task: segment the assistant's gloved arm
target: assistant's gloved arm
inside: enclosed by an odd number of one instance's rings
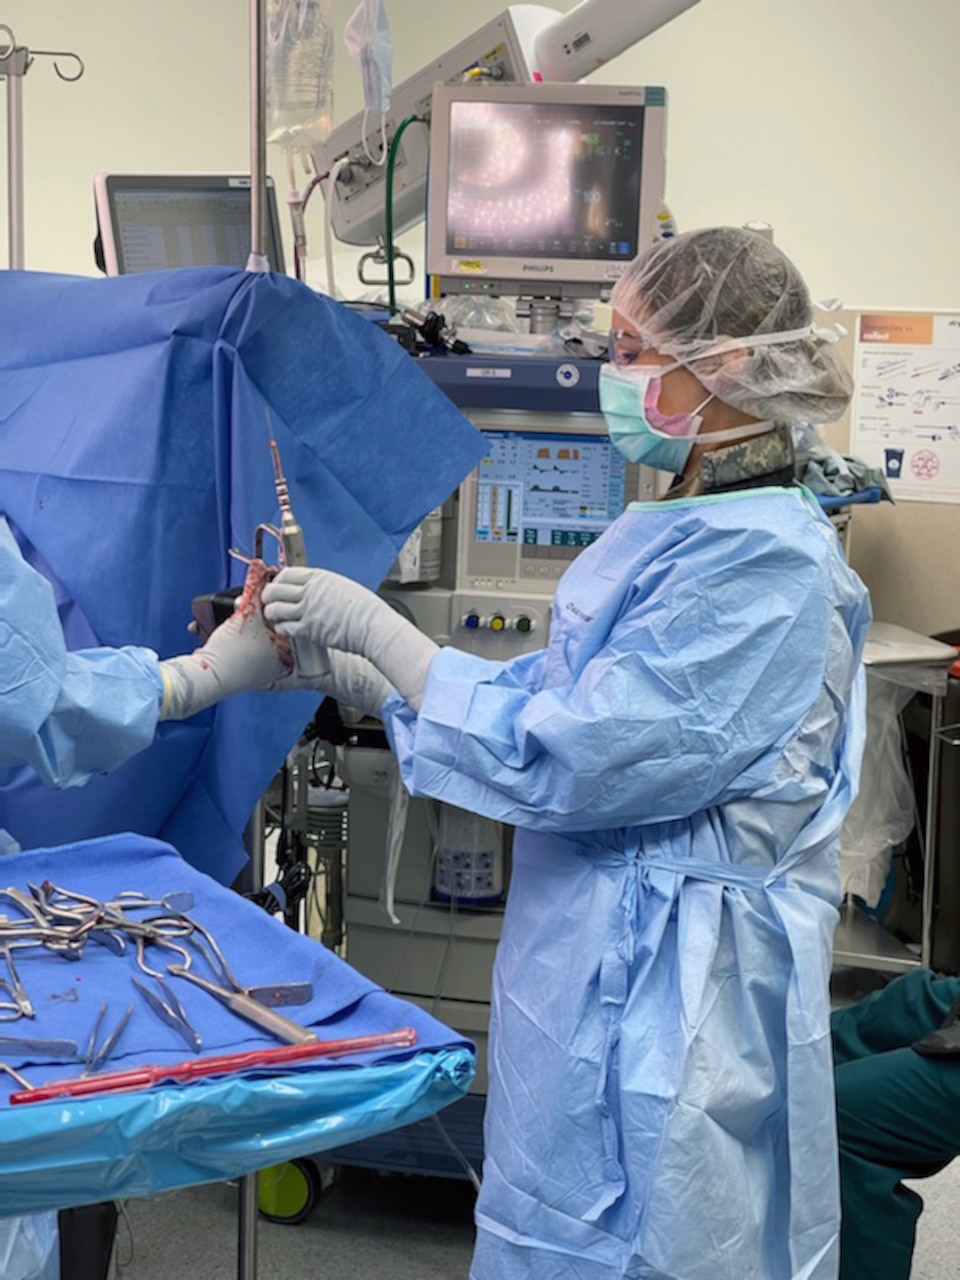
[[[303,638],[296,649],[296,673],[271,687],[277,690],[294,690],[311,689],[332,697],[345,706],[353,708],[367,715],[382,718],[383,706],[388,697],[396,695],[396,691],[379,671],[368,661],[359,655],[337,650],[328,650]]]
[[[290,641],[300,668],[300,647],[309,644],[366,658],[416,711],[420,707],[428,671],[439,647],[374,593],[347,578],[326,570],[288,567],[266,586],[263,595],[265,617],[270,626]]]
[[[160,664],[163,691],[160,710],[160,720],[179,720],[192,716],[227,697],[242,692],[273,688],[293,671],[293,658],[286,640],[267,629],[264,621],[261,598],[268,571],[262,561],[253,561],[248,569],[243,592],[238,601],[233,616],[215,630],[204,646],[190,654],[164,660]]]

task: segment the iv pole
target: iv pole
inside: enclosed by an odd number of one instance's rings
[[[265,248],[266,166],[266,0],[250,0],[250,77],[251,213],[251,247],[246,269],[250,271],[269,271]]]
[[[270,268],[265,251],[266,171],[266,0],[249,0],[250,78],[250,157],[251,182],[250,193],[251,225],[250,251],[246,267],[248,272],[266,272]],[[255,1280],[257,1269],[258,1182],[256,1172],[243,1175],[238,1181],[238,1201],[237,1280]],[[264,803],[260,798],[251,815],[244,834],[250,861],[249,871],[253,889],[258,891],[263,886],[265,849],[264,826]]]
[[[36,57],[48,57],[54,59],[54,69],[61,80],[73,83],[84,74],[84,63],[76,53],[30,50],[24,46],[18,46],[12,29],[5,24],[0,24],[0,38],[5,37],[10,43],[0,43],[0,80],[7,79],[7,166],[8,188],[8,265],[10,269],[22,269],[24,265],[23,160],[22,81]],[[57,61],[60,57],[74,60],[77,69],[74,75],[64,75]]]

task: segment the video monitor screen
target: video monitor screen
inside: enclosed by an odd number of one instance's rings
[[[625,103],[602,105],[593,103],[453,101],[450,105],[446,233],[446,253],[492,257],[630,261],[638,251],[645,105]]]
[[[477,499],[474,538],[480,543],[515,544],[525,548],[582,548],[595,541],[626,506],[627,462],[607,438],[591,435],[483,431],[489,447],[477,473]]]

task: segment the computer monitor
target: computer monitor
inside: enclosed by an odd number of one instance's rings
[[[435,86],[431,111],[426,264],[435,295],[465,293],[556,298],[606,298],[627,263],[657,238],[657,215],[664,197],[666,93],[663,88],[573,84],[502,85],[483,82]]]
[[[210,265],[245,267],[251,250],[250,179],[248,175],[124,175],[101,173],[95,177],[95,199],[103,268],[109,276],[175,267]],[[271,269],[282,273],[285,269],[275,189],[272,180],[267,180],[264,251]]]
[[[476,589],[485,584],[507,590],[551,594],[562,571],[622,513],[628,504],[641,496],[641,468],[627,461],[612,444],[602,420],[583,415],[471,414],[487,443],[487,453],[462,488],[457,586]]]

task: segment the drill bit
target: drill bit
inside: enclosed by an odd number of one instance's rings
[[[307,566],[307,560],[303,530],[295,518],[290,502],[289,491],[282,468],[279,450],[274,437],[269,411],[265,411],[270,438],[270,445],[275,473],[275,486],[280,512],[280,527],[278,533],[284,567],[299,566]]]

